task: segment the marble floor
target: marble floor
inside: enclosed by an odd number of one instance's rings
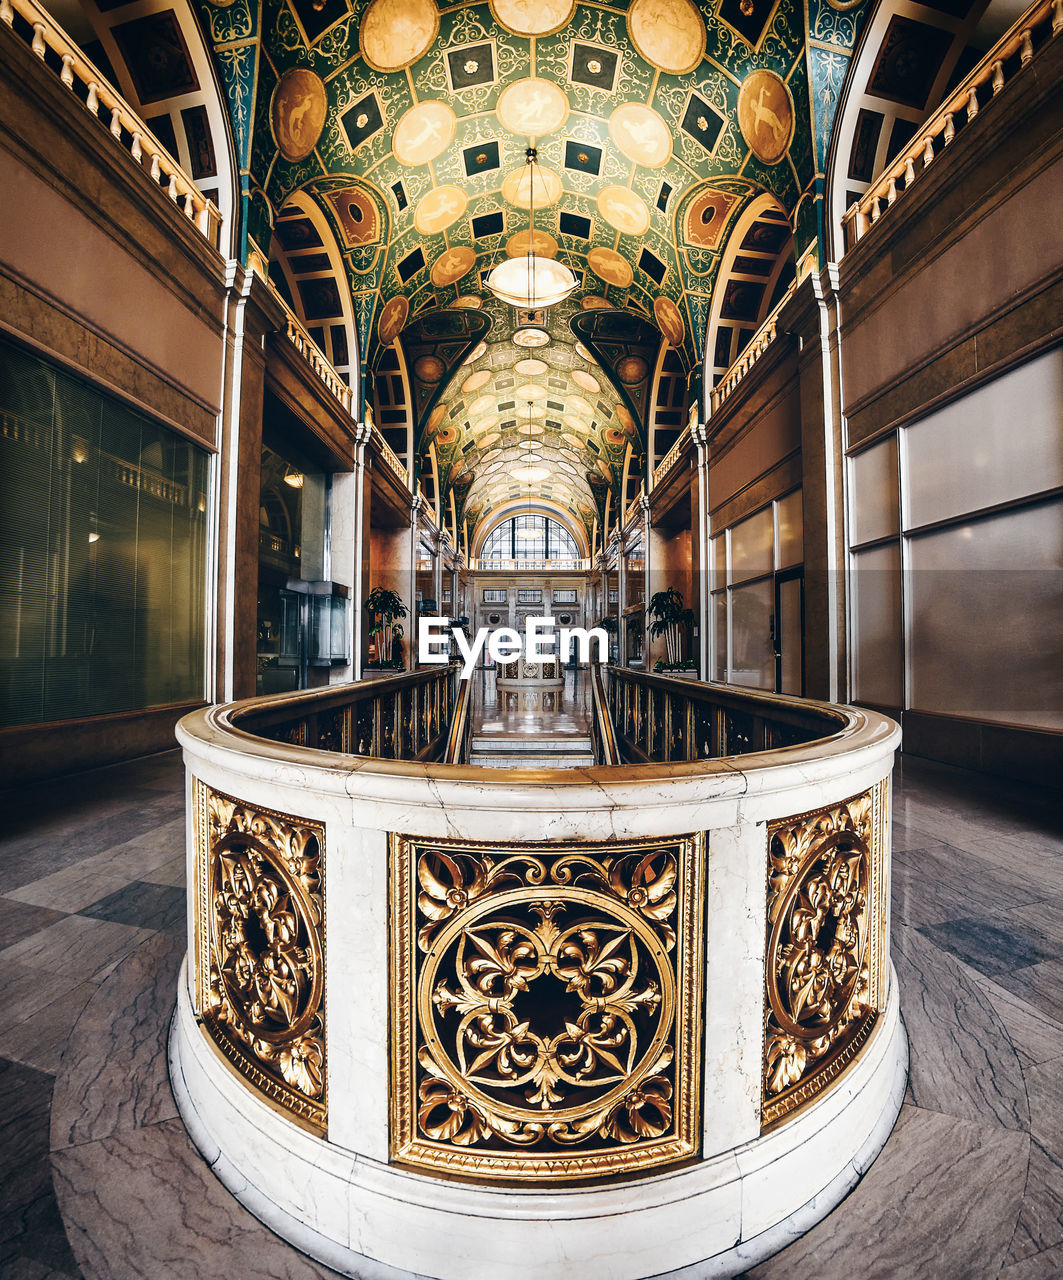
[[[171,753],[3,795],[4,835],[0,842],[0,957],[4,961],[0,1027],[0,1276],[24,1279],[320,1280],[333,1274],[276,1239],[228,1195],[190,1145],[178,1118],[165,1071],[164,1039],[184,943],[182,794],[179,758]],[[893,945],[913,1059],[909,1090],[898,1123],[875,1165],[845,1201],[810,1233],[748,1274],[760,1280],[802,1275],[822,1280],[1046,1280],[1063,1274],[1063,796],[905,758],[896,774]]]

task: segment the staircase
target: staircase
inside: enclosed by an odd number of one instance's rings
[[[590,736],[537,734],[487,736],[474,734],[471,740],[468,761],[469,765],[491,768],[576,768],[593,766],[595,761]]]

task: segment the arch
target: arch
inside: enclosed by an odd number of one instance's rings
[[[321,350],[354,391],[353,404],[360,404],[360,351],[351,295],[340,245],[323,210],[305,191],[298,191],[290,197],[277,216],[270,246],[270,276]]]
[[[219,209],[222,217],[219,250],[226,259],[236,256],[239,214],[237,154],[229,111],[216,70],[192,6],[179,0],[141,0],[139,4],[101,7],[92,0],[81,0],[81,5],[67,6],[62,21],[68,25],[72,9],[78,9],[81,20],[69,33],[100,66],[152,132]],[[165,60],[151,57],[153,41],[166,50]]]
[[[945,94],[956,67],[976,28],[988,14],[986,0],[974,4],[965,16],[956,17],[939,8],[909,0],[881,0],[866,25],[848,73],[835,119],[827,162],[827,249],[829,260],[838,260],[844,251],[842,215],[861,196],[898,152],[902,151]]]
[[[688,389],[690,378],[677,351],[665,341],[659,351],[653,377],[650,401],[645,472],[648,486],[652,487],[654,473],[679,436],[687,421]]]
[[[731,366],[774,306],[794,274],[794,242],[791,224],[775,197],[763,192],[751,201],[734,223],[726,244],[713,294],[706,336],[704,363],[704,391],[705,397]]]
[[[501,525],[518,515],[544,516],[563,527],[574,540],[582,559],[590,555],[586,529],[580,524],[572,519],[571,514],[558,504],[537,496],[530,502],[527,498],[512,499],[492,510],[490,514],[473,533],[471,546],[473,559],[479,558],[483,547],[489,537]]]

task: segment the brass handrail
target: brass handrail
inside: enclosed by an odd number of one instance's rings
[[[608,767],[617,766],[622,763],[613,722],[604,686],[601,664],[593,663],[591,667],[591,683],[593,710],[592,719],[592,733],[595,740],[597,763]]]
[[[471,722],[469,713],[471,697],[471,680],[460,680],[457,697],[451,720],[447,743],[442,759],[445,764],[464,764],[467,759]]]
[[[49,51],[61,62],[60,81],[75,94],[90,115],[101,120],[101,109],[110,115],[105,122],[109,132],[138,165],[146,166],[150,178],[184,214],[213,248],[219,249],[222,218],[218,207],[200,191],[191,177],[171,156],[147,125],[112,86],[48,12],[35,0],[0,0],[0,22],[17,33],[15,13],[32,28],[31,51],[45,64]],[[85,95],[83,100],[74,85],[80,85]]]
[[[622,759],[637,764],[692,763],[810,743],[828,736],[844,728],[844,715],[834,708],[794,698],[709,682],[692,682],[620,667],[611,667],[607,697]]]
[[[310,691],[300,691],[236,704],[230,716],[233,727],[250,735],[295,746],[396,761],[438,762],[446,747],[458,694],[457,663]]]
[[[1046,43],[1063,31],[1063,0],[1037,0],[1011,27],[920,129],[910,144],[858,200],[847,209],[842,219],[847,249],[852,247],[883,214],[899,198],[935,160],[935,143],[940,140],[943,147],[951,143],[959,130],[975,119],[980,109],[979,91],[990,86],[992,98],[1002,92],[1007,82],[1004,64],[1017,55],[1020,63],[1013,74],[1018,74],[1035,57],[1034,35],[1044,36]]]

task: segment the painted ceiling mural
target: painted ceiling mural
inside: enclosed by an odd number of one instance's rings
[[[370,369],[419,314],[432,309],[477,305],[492,321],[485,348],[438,396],[437,420],[422,444],[435,443],[441,483],[473,521],[516,487],[512,477],[521,438],[540,441],[535,491],[558,501],[588,526],[606,485],[616,491],[627,441],[641,447],[639,426],[608,376],[580,351],[568,321],[590,308],[627,310],[657,328],[691,372],[699,367],[719,264],[730,232],[750,200],[769,192],[795,226],[798,257],[818,235],[828,131],[867,0],[614,0],[607,4],[552,0],[237,0],[225,5],[201,2],[232,113],[242,177],[245,235],[267,252],[276,217],[296,191],[320,205],[341,245],[365,364]],[[537,252],[560,258],[581,280],[575,299],[532,326],[491,298],[483,277],[508,254],[525,253],[530,217],[524,151],[530,144],[539,152],[534,215]],[[521,333],[538,327],[549,336],[541,349],[514,345]],[[516,367],[530,360],[543,371],[523,377]]]

